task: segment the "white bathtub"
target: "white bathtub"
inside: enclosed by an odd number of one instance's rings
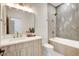
[[[78,41],[67,39],[57,37],[49,39],[51,44],[53,45],[55,50],[65,55],[79,55],[79,41]]]

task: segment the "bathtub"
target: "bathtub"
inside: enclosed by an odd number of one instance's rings
[[[54,50],[64,55],[69,56],[79,56],[79,41],[72,40],[68,39],[60,38],[61,37],[57,37],[49,39],[50,45],[51,43],[54,47]]]

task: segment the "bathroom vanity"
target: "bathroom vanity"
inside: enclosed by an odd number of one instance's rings
[[[34,37],[28,37],[16,38],[12,39],[14,38],[10,39],[5,39],[7,40],[3,39],[1,42],[0,49],[5,50],[4,52],[4,56],[41,56],[42,54],[42,40],[41,39],[43,38],[36,36]]]
[[[34,34],[35,32],[35,18],[36,20],[35,16],[36,16],[34,12],[30,12],[26,10],[16,8],[16,6],[17,4],[14,4],[12,5],[15,7],[9,6],[11,5],[0,4],[0,20],[1,18],[0,25],[0,50],[1,48],[0,52],[3,51],[4,52],[3,55],[8,56],[38,56],[42,55],[42,38],[38,36],[34,36],[36,35],[38,34]],[[18,4],[18,5],[18,6],[23,7],[23,6]],[[29,29],[30,29],[32,28],[32,29],[30,32]],[[27,34],[30,33],[31,33],[31,35]],[[28,7],[27,5],[26,7]],[[30,10],[32,10],[31,8]],[[30,37],[27,37],[28,36]]]

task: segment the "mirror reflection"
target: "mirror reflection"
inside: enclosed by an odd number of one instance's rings
[[[35,32],[35,28],[34,23],[35,25],[34,21],[35,23],[35,18],[34,20],[35,16],[33,13],[31,13],[18,9],[12,7],[6,6],[6,12],[7,10],[6,15],[6,34],[13,34],[18,32],[19,33],[23,33],[30,32],[34,33]]]

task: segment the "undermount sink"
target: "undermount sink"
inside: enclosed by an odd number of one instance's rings
[[[2,40],[1,42],[3,42],[3,43],[7,41],[8,42],[10,42],[20,40],[26,39],[26,37],[20,37],[16,38],[7,38]]]
[[[39,37],[35,36],[33,37],[22,37],[10,38],[3,39],[1,42],[2,44],[8,42],[6,43],[18,42],[25,41],[25,40],[29,41]]]
[[[13,41],[22,40],[26,38],[24,37],[21,37],[17,38],[13,38],[9,39],[9,41]]]
[[[1,40],[1,45],[4,45],[4,47],[7,43],[7,45],[19,43],[19,42],[23,42],[28,41],[28,37],[21,37],[17,38],[11,38],[7,39],[9,38]]]

